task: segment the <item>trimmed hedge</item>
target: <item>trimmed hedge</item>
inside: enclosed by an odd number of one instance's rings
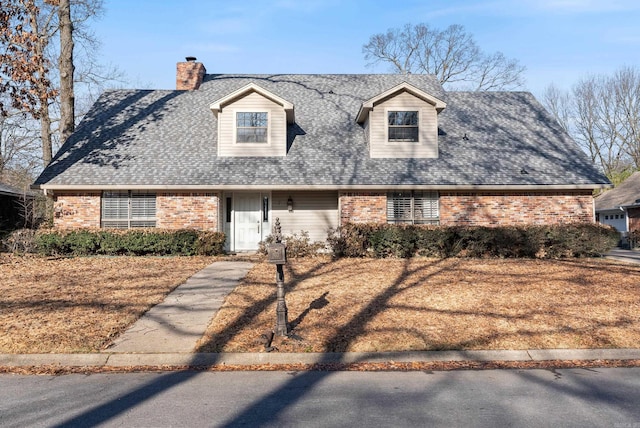
[[[197,231],[192,229],[178,230],[166,230],[150,229],[128,230],[102,230],[40,231],[34,236],[36,252],[48,255],[152,255],[156,256],[171,255],[190,256],[195,255],[218,255],[224,252],[225,234],[220,232]]]
[[[348,224],[330,233],[328,240],[336,257],[389,257],[406,258],[414,256],[445,258],[449,257],[538,258],[589,257],[600,256],[616,246],[620,238],[619,234],[614,228],[597,224],[578,223],[565,225],[557,225],[510,227],[442,227],[411,225],[375,224]]]

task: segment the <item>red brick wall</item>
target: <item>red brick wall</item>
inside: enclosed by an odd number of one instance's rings
[[[594,222],[593,199],[590,191],[575,191],[573,192],[514,192],[506,193],[498,192],[472,193],[450,192],[440,192],[440,224],[445,226],[460,225],[488,226],[538,224],[554,224],[576,222]],[[341,223],[386,222],[386,192],[346,192],[340,194],[340,215]]]
[[[179,229],[188,228],[193,229],[218,231],[219,194],[211,193],[158,193],[156,203],[156,209],[157,227],[167,229]]]
[[[54,226],[61,229],[90,228],[100,228],[100,222],[101,198],[101,192],[90,192],[88,193],[71,193],[57,194],[54,198]]]
[[[370,222],[374,223],[381,222],[386,222],[386,204],[387,200],[386,193],[374,192],[344,192],[339,194],[340,220],[340,224],[345,224],[350,222],[355,223],[363,223]]]
[[[476,193],[440,192],[440,225],[465,225],[488,226],[536,224],[555,224],[575,222],[594,222],[593,198],[591,192],[575,192],[553,193],[546,192],[528,193]]]
[[[197,229],[218,231],[219,196],[214,193],[158,193],[156,201],[157,228],[174,229],[190,228]],[[88,192],[84,193],[64,193],[56,195],[54,206],[54,226],[62,229],[83,228],[99,228],[101,211],[101,192]]]

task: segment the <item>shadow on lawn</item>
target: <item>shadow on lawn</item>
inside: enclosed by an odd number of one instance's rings
[[[405,260],[402,271],[393,282],[373,299],[338,330],[328,341],[327,348],[340,352],[346,351],[351,343],[360,335],[365,333],[367,323],[379,314],[392,306],[391,302],[394,297],[408,289],[423,285],[432,278],[452,266],[443,260],[434,260],[433,271],[427,275],[414,275],[420,271],[420,266],[412,267],[410,260]],[[280,387],[265,395],[239,412],[236,416],[220,425],[229,427],[249,424],[255,426],[276,424],[281,414],[299,401],[320,382],[332,375],[332,371],[298,373]],[[130,392],[103,404],[67,421],[59,426],[83,426],[103,423],[160,394],[165,392],[197,375],[199,371],[184,371],[165,374]],[[228,327],[224,333],[225,341],[231,340],[237,331],[252,323],[254,319],[275,300],[275,292],[257,302],[241,317]],[[297,327],[312,310],[321,308],[328,305],[327,292],[309,303],[308,307],[290,323],[292,327]],[[295,289],[296,285],[304,279],[319,274],[320,270],[326,267],[326,263],[317,265],[314,269],[297,276],[293,284],[289,278],[288,291]],[[336,361],[329,355],[325,355],[318,363],[329,364]]]
[[[279,388],[248,407],[232,420],[226,422],[223,426],[236,426],[258,420],[267,425],[277,420],[280,413],[305,396],[304,392],[312,389],[314,385],[332,373],[328,371],[319,376],[317,372],[305,372],[296,376]],[[63,423],[58,426],[83,426],[103,423],[139,404],[197,375],[197,371],[173,372],[162,376],[116,399],[100,405]],[[353,339],[363,332],[368,321],[386,309],[391,299],[400,292],[419,285],[424,281],[424,277],[419,281],[407,284],[407,279],[419,270],[409,268],[410,261],[406,260],[401,273],[386,290],[377,296],[337,332],[329,341],[329,349],[346,350]],[[259,301],[242,317],[228,327],[226,337],[231,338],[234,332],[251,323],[258,314],[272,303],[275,298],[275,293]],[[310,303],[308,308],[299,315],[291,324],[298,325],[311,310],[327,305],[326,293]],[[305,272],[303,277],[311,277],[326,265],[326,263],[317,265],[311,272]],[[328,356],[320,360],[319,364],[335,362]],[[298,394],[287,394],[283,392],[292,388],[299,389]],[[430,276],[435,275],[445,268],[440,266],[440,270],[436,269]],[[288,289],[293,290],[297,284],[290,283]],[[435,261],[438,266],[443,261]]]

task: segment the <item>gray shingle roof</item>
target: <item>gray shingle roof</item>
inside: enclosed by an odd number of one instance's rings
[[[0,195],[17,196],[22,196],[24,195],[28,197],[32,197],[33,195],[32,191],[27,191],[25,192],[19,189],[1,182],[0,183]]]
[[[111,185],[164,186],[268,185],[273,187],[293,185],[356,186],[362,185],[501,186],[555,185],[592,186],[607,185],[609,181],[593,167],[587,157],[529,93],[515,92],[480,93],[476,92],[444,92],[433,76],[421,75],[208,75],[198,91],[172,91],[118,90],[103,94],[37,181],[38,185],[107,186]],[[448,107],[439,115],[439,159],[369,159],[363,128],[354,121],[362,102],[405,81],[446,102]],[[209,107],[211,103],[252,82],[294,103],[296,124],[289,126],[289,150],[286,157],[244,157],[226,158],[217,156],[217,123]]]
[[[637,171],[616,187],[614,189],[607,191],[595,198],[595,207],[596,211],[611,209],[617,209],[621,206],[630,206],[636,204],[636,200],[640,200],[640,171]]]

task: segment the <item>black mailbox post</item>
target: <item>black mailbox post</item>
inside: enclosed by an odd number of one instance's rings
[[[274,233],[275,242],[267,246],[267,251],[268,261],[276,265],[277,302],[276,315],[276,321],[275,334],[279,336],[289,336],[288,328],[287,309],[285,300],[284,283],[284,277],[283,266],[286,262],[286,245],[282,242],[281,228],[279,218],[275,218]]]

